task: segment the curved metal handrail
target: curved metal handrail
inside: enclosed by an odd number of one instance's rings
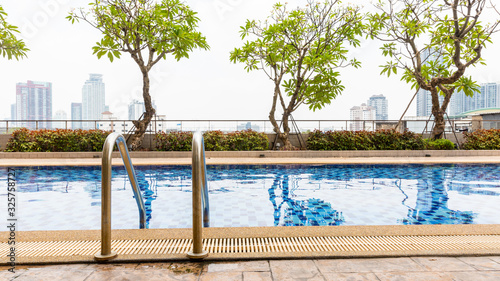
[[[116,143],[127,171],[128,176],[131,183],[134,194],[139,211],[140,223],[140,228],[143,229],[146,227],[146,213],[142,196],[139,190],[134,168],[133,167],[124,137],[120,134],[116,133],[111,133],[106,139],[103,146],[102,159],[101,190],[102,194],[101,199],[101,253],[95,255],[95,260],[107,260],[115,258],[117,254],[111,251],[111,189],[112,159],[112,154],[115,143]]]
[[[205,258],[209,253],[203,250],[202,241],[202,220],[204,226],[208,227],[210,223],[209,212],[208,185],[207,187],[205,155],[203,134],[199,131],[193,134],[192,149],[192,193],[193,215],[193,247],[192,251],[188,253],[188,258],[197,259]]]

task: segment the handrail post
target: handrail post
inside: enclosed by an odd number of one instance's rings
[[[202,221],[205,221],[205,226],[208,226],[209,222],[208,203],[208,192],[206,182],[206,172],[203,137],[199,131],[193,135],[192,148],[192,205],[193,226],[192,224],[193,232],[193,249],[187,254],[190,259],[202,259],[208,256],[208,252],[203,250],[203,242],[202,244],[203,236],[202,232],[203,230]]]
[[[137,180],[135,176],[135,171],[132,165],[125,140],[121,134],[117,133],[111,133],[106,139],[103,148],[102,157],[101,192],[101,253],[94,256],[97,261],[103,261],[112,259],[117,257],[117,253],[111,250],[111,185],[112,163],[112,154],[115,143],[117,144],[129,177],[137,204],[139,209],[140,223],[140,228],[143,229],[146,225],[146,216],[143,199],[138,187]]]

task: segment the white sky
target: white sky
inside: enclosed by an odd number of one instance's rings
[[[186,0],[187,4],[197,13],[200,20],[200,30],[206,37],[211,49],[207,51],[195,50],[189,57],[178,62],[171,57],[159,62],[151,72],[151,94],[157,105],[159,114],[164,114],[170,120],[219,119],[228,120],[267,119],[272,100],[273,84],[262,71],[245,72],[243,64],[232,64],[229,60],[229,52],[244,43],[239,36],[239,28],[248,19],[266,19],[275,1],[263,0]],[[128,54],[123,54],[122,58],[111,63],[105,56],[100,60],[92,54],[92,47],[101,37],[100,33],[85,22],[72,24],[65,19],[69,11],[73,8],[86,6],[91,0],[0,0],[1,4],[9,15],[7,21],[17,26],[30,51],[27,58],[19,61],[0,58],[0,94],[2,101],[0,105],[0,119],[10,119],[10,105],[15,103],[15,84],[29,80],[53,82],[53,113],[62,109],[71,117],[70,102],[81,102],[81,90],[90,73],[102,73],[106,88],[106,103],[119,119],[127,119],[127,105],[134,99],[142,100],[142,79],[138,67]],[[399,119],[414,92],[407,83],[399,81],[399,76],[389,78],[380,75],[380,65],[387,61],[380,53],[378,41],[363,40],[362,46],[350,54],[362,62],[362,69],[341,69],[341,81],[347,89],[328,106],[317,112],[309,111],[307,106],[300,107],[294,114],[295,120],[348,119],[350,107],[366,102],[371,95],[384,94],[389,100],[389,119]],[[466,72],[480,83],[500,81],[500,53],[497,46],[500,42],[500,32],[493,37],[493,44],[483,51],[483,58],[487,59],[488,66],[479,66]],[[287,0],[291,8],[307,1],[301,0]],[[415,101],[407,115],[415,116]],[[355,1],[371,8],[368,0]]]

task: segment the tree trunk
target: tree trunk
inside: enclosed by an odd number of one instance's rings
[[[272,106],[269,115],[269,119],[273,127],[273,130],[277,135],[279,139],[283,145],[283,149],[285,149],[289,150],[293,149],[293,146],[289,140],[289,133],[290,129],[288,124],[288,120],[289,114],[283,114],[283,118],[282,122],[283,128],[283,132],[281,132],[280,127],[278,123],[275,118],[275,113],[276,109],[277,101],[279,94],[280,89],[279,88],[279,84],[275,84],[275,91],[274,93]]]
[[[443,135],[445,129],[445,125],[444,114],[442,111],[434,112],[434,110],[433,109],[434,121],[434,126],[431,137],[433,140],[440,139],[444,136]]]
[[[144,138],[145,133],[148,127],[151,120],[155,113],[155,109],[152,106],[151,98],[149,92],[150,87],[150,83],[148,73],[145,69],[141,71],[143,75],[143,96],[145,107],[146,112],[145,112],[142,120],[132,121],[136,129],[131,139],[130,146],[131,150],[135,150],[139,149],[141,145]]]

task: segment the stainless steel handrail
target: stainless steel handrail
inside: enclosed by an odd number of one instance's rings
[[[116,143],[127,171],[128,176],[131,183],[134,194],[139,211],[140,223],[140,228],[142,229],[146,227],[146,213],[142,196],[139,190],[134,168],[133,167],[124,137],[118,133],[111,133],[106,139],[103,147],[102,158],[101,193],[102,191],[101,202],[101,253],[95,255],[95,260],[107,260],[115,258],[117,254],[111,251],[111,185],[112,163],[112,154],[115,143]]]
[[[193,236],[193,247],[192,251],[188,253],[188,257],[192,259],[201,259],[208,256],[208,252],[203,250],[202,239],[203,239],[202,234],[203,229],[202,222],[205,227],[208,227],[210,223],[209,214],[209,208],[208,189],[206,175],[206,169],[204,143],[202,133],[198,131],[193,135],[192,148],[192,188]]]

